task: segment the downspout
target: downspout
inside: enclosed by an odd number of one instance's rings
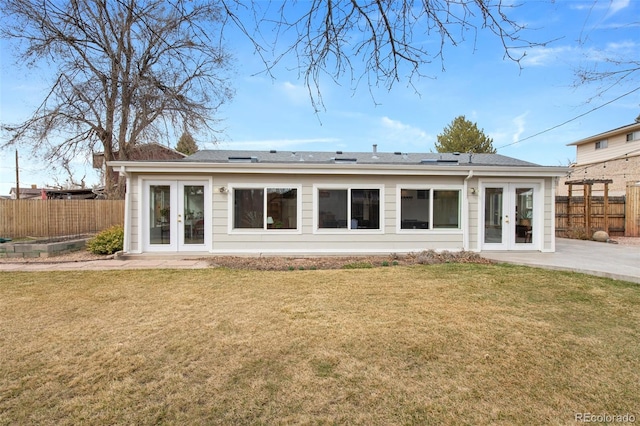
[[[469,251],[469,237],[470,227],[468,222],[469,214],[469,203],[468,196],[469,198],[468,185],[468,181],[473,177],[474,173],[473,169],[470,169],[468,174],[463,183],[463,192],[464,190],[463,199],[463,210],[462,214],[463,232],[463,248],[465,251]]]
[[[125,176],[126,180],[125,193],[125,200],[124,223],[124,234],[123,249],[123,253],[126,254],[130,253],[130,239],[131,241],[130,232],[131,228],[130,217],[131,187],[130,176],[125,170],[125,166],[121,166],[119,172],[121,175]]]

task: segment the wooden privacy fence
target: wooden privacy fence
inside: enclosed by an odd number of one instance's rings
[[[568,196],[556,196],[556,235],[560,237],[566,237],[579,238],[583,237],[590,238],[593,232],[597,230],[604,230],[608,232],[610,236],[625,236],[625,196],[608,197],[606,211],[604,197],[600,196],[591,197],[590,202],[585,202],[584,197],[571,197],[571,201]]]
[[[49,237],[56,237],[89,234],[97,233],[114,225],[124,225],[124,200],[0,200],[0,238]]]
[[[626,203],[625,214],[626,218],[625,229],[625,236],[632,237],[640,237],[640,186],[639,184],[628,182],[626,189]]]

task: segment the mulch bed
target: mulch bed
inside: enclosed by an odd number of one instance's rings
[[[492,264],[492,260],[483,258],[476,253],[464,251],[460,252],[450,252],[446,251],[438,252],[432,250],[404,255],[372,256],[352,256],[344,257],[336,256],[314,257],[286,257],[274,256],[252,257],[228,256],[218,256],[205,258],[215,267],[224,267],[232,269],[255,270],[304,270],[339,269],[357,269],[390,266],[406,265],[452,263],[469,263]]]

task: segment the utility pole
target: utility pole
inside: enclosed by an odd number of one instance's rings
[[[16,176],[16,199],[20,199],[20,194],[19,175],[18,156],[18,151],[16,148],[15,156]]]

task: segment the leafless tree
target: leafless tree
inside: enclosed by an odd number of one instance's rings
[[[55,67],[55,79],[41,104],[25,122],[14,125],[4,124],[3,129],[9,134],[4,146],[25,141],[51,162],[65,164],[80,153],[102,150],[107,161],[112,160],[117,150],[119,160],[127,160],[130,149],[142,140],[156,140],[170,129],[181,131],[216,130],[216,110],[233,96],[225,74],[230,69],[230,57],[219,41],[213,38],[215,26],[220,23],[222,10],[210,2],[195,0],[148,1],[128,0],[73,0],[62,2],[55,0],[3,0],[0,4],[1,36],[12,40],[20,62],[30,65],[45,65]],[[110,197],[122,196],[122,186],[107,173],[106,184]]]
[[[640,55],[636,52],[628,53],[630,52],[619,53],[603,51],[596,54],[601,60],[594,61],[590,61],[575,70],[576,80],[574,86],[579,87],[587,84],[595,86],[594,93],[586,102],[590,103],[593,99],[602,97],[612,89],[622,90],[624,93],[616,98],[616,100],[636,92],[640,90]]]
[[[586,19],[577,44],[582,50],[584,61],[574,69],[575,77],[574,87],[588,85],[593,88],[593,95],[587,100],[587,104],[597,98],[601,98],[613,90],[617,98],[603,104],[605,105],[634,93],[640,91],[640,51],[638,51],[637,38],[609,45],[599,49],[591,45],[593,28],[601,30],[602,21],[593,27]],[[598,9],[604,12],[604,20],[615,15],[616,22],[615,26],[616,30],[634,29],[640,27],[640,19],[636,13],[620,13],[613,1],[595,0],[590,5],[590,13]]]
[[[524,39],[521,32],[526,28],[510,15],[516,6],[513,1],[491,0],[314,0],[302,2],[291,0],[263,1],[233,0],[220,0],[225,10],[226,24],[236,25],[250,40],[270,73],[281,59],[290,54],[297,56],[299,71],[306,83],[315,108],[322,107],[320,81],[324,76],[337,81],[347,75],[356,87],[362,80],[370,87],[381,85],[389,89],[399,80],[411,84],[412,78],[423,74],[424,65],[438,60],[443,67],[445,48],[450,45],[455,46],[467,39],[475,41],[480,31],[489,31],[501,42],[505,57],[519,63],[523,56],[523,48],[545,44]]]

